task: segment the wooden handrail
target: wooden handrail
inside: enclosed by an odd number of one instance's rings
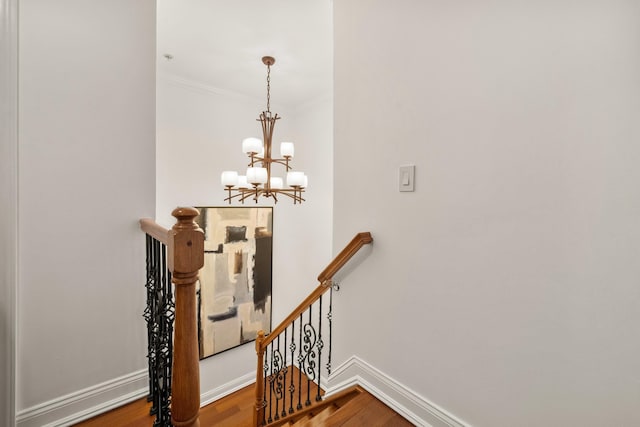
[[[329,264],[318,277],[320,285],[299,304],[294,311],[285,318],[276,328],[272,329],[271,333],[263,339],[261,346],[263,350],[269,344],[290,325],[293,320],[298,318],[300,314],[306,311],[311,304],[318,300],[320,296],[326,292],[331,286],[331,280],[336,273],[366,244],[374,242],[370,232],[360,232],[351,241]]]
[[[322,272],[318,277],[320,284],[304,301],[297,306],[295,310],[284,319],[278,326],[274,328],[268,336],[265,336],[264,331],[259,331],[257,336],[255,345],[257,356],[256,389],[255,409],[253,416],[253,426],[259,426],[264,414],[264,385],[262,381],[264,357],[264,352],[268,345],[290,326],[293,321],[299,317],[328,290],[333,286],[332,280],[335,274],[366,244],[372,243],[373,239],[370,232],[360,232],[351,241],[330,263]]]
[[[284,319],[277,327],[273,329],[269,335],[264,338],[261,345],[263,350],[280,334],[296,319],[309,308],[310,305],[317,301],[319,297],[331,288],[322,284],[317,287],[314,290],[304,301],[297,306],[295,310]]]
[[[139,220],[141,230],[143,231],[157,240],[166,245],[168,245],[169,230],[156,223],[153,219],[147,218],[143,218]]]
[[[350,242],[318,276],[318,280],[321,284],[332,279],[335,274],[366,244],[370,244],[374,240],[369,232],[360,232]]]

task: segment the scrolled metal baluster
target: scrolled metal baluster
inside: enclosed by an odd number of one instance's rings
[[[161,318],[163,326],[161,329],[163,333],[161,341],[162,349],[162,356],[164,364],[164,370],[163,386],[161,400],[161,409],[163,421],[166,425],[170,425],[171,417],[171,386],[172,370],[173,348],[173,329],[175,314],[175,303],[172,292],[171,274],[168,268],[166,247],[163,243],[161,246],[161,271],[162,273]]]
[[[322,349],[324,345],[322,339],[322,301],[323,297],[320,294],[319,303],[319,311],[318,334],[318,340],[316,346],[318,350],[318,362],[317,367],[318,371],[317,378],[317,394],[315,400],[320,401],[322,400],[321,391],[321,356]]]
[[[331,363],[332,359],[332,305],[333,285],[329,292],[329,310],[327,315],[329,331],[329,341],[328,358],[326,366],[328,374],[330,377],[332,367]]]
[[[280,352],[280,335],[278,335],[277,340],[277,346],[273,356],[274,360],[273,366],[275,370],[273,376],[274,374],[274,393],[276,402],[274,420],[280,420],[279,408],[280,402],[284,396],[284,391],[282,377],[283,364],[282,361],[282,356]]]
[[[294,410],[293,406],[294,402],[294,394],[295,390],[294,379],[294,365],[296,345],[294,340],[295,334],[295,318],[292,323],[291,342],[289,348],[291,352],[291,377],[289,390],[290,394],[290,401],[289,414],[293,414]]]
[[[154,279],[155,283],[154,290],[154,312],[153,316],[155,320],[154,335],[155,366],[154,373],[156,392],[154,396],[154,409],[156,416],[153,426],[162,427],[171,425],[171,413],[170,409],[171,399],[171,378],[173,343],[172,344],[174,315],[175,309],[171,289],[170,273],[167,268],[166,251],[166,246],[160,242],[156,240],[154,251],[155,264]]]
[[[153,277],[152,270],[153,266],[152,251],[153,237],[147,234],[146,235],[146,282],[145,286],[146,290],[146,306],[143,314],[147,327],[147,348],[148,370],[148,381],[149,391],[147,397],[147,402],[153,401],[154,387],[152,376],[153,367],[152,362],[152,301]]]
[[[282,377],[283,397],[281,417],[285,418],[287,414],[286,409],[286,397],[287,395],[286,390],[288,366],[287,363],[287,352],[286,348],[287,344],[287,332],[288,328],[285,328],[284,333],[284,361],[282,371]],[[278,337],[278,348],[280,345],[280,337]]]
[[[269,368],[268,361],[268,352],[266,348],[264,351],[264,361],[263,368],[264,372],[263,389],[266,392],[263,392],[263,403],[262,401],[263,408],[267,407],[268,403],[266,398],[266,394],[267,380]],[[266,410],[262,409],[262,425],[267,425]]]
[[[311,390],[311,382],[315,381],[315,368],[316,364],[315,360],[316,354],[314,350],[317,338],[315,330],[312,324],[312,305],[310,305],[308,310],[309,318],[308,323],[304,325],[304,343],[303,348],[305,352],[304,363],[304,369],[307,380],[307,399],[305,402],[305,406],[310,406],[311,404],[310,396]]]
[[[269,385],[269,402],[268,400],[269,412],[268,423],[273,422],[272,412],[273,402],[272,396],[273,396],[274,381],[273,370],[273,342],[269,343],[270,348],[271,358],[270,364]]]
[[[300,316],[299,339],[298,341],[300,349],[298,353],[299,372],[298,381],[298,398],[297,411],[302,409],[301,397],[302,391],[302,374],[304,359],[302,352],[302,332],[303,326],[302,328],[303,316],[301,312]]]
[[[154,239],[152,247],[153,267],[153,276],[152,301],[152,308],[151,312],[152,320],[152,338],[151,343],[153,350],[153,367],[150,374],[154,385],[153,401],[150,413],[157,416],[154,424],[157,423],[161,415],[161,378],[160,365],[161,361],[160,346],[160,329],[159,308],[160,304],[159,297],[159,290],[161,286],[161,274],[160,270],[161,266],[160,254],[161,242]]]

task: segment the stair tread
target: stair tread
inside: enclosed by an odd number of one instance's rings
[[[340,425],[345,422],[361,410],[369,399],[369,397],[364,393],[357,395],[345,403],[332,414],[328,420],[332,423],[329,425]]]
[[[305,425],[312,418],[310,415],[306,415],[296,421],[295,423],[290,426],[294,427],[301,427]]]
[[[326,425],[326,420],[338,409],[334,405],[330,405],[325,408],[310,419],[304,426],[307,427],[320,427]]]
[[[323,425],[328,426],[358,427],[366,425],[368,427],[389,427],[412,426],[412,424],[403,418],[369,393],[365,392],[350,400],[328,417]]]

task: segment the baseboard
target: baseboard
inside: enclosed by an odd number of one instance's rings
[[[16,419],[16,427],[67,427],[143,397],[148,394],[148,376],[146,369],[81,390],[18,412]],[[472,427],[372,366],[354,355],[334,371],[328,379],[321,378],[326,387],[326,397],[355,385],[359,385],[411,422],[417,426],[432,427]],[[201,407],[254,383],[255,373],[251,372],[211,390],[201,393]]]
[[[21,411],[16,416],[16,427],[64,427],[73,425],[146,396],[148,392],[148,372],[146,369],[66,395]],[[201,407],[237,391],[255,382],[255,372],[251,372],[227,383],[201,394]]]
[[[332,372],[328,385],[327,396],[343,390],[355,385],[359,385],[409,421],[418,426],[429,427],[472,427],[469,425],[395,380],[358,357],[353,356]]]
[[[205,406],[219,399],[235,392],[254,383],[256,376],[255,371],[246,374],[240,377],[206,392],[201,392],[201,407]]]
[[[144,369],[55,399],[18,412],[16,418],[16,427],[66,427],[116,408],[132,401],[146,396],[148,392],[148,371]]]

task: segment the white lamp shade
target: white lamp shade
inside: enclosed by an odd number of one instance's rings
[[[245,138],[242,143],[242,148],[244,153],[248,154],[253,153],[258,153],[263,149],[262,147],[263,145],[261,140],[257,138],[253,137],[248,137],[250,138]]]
[[[262,168],[258,168],[258,176],[257,174],[258,179],[261,184],[265,184],[268,180],[268,175],[267,170],[268,169],[260,167]]]
[[[307,188],[308,184],[308,178],[306,174],[304,176],[302,188]]]
[[[293,172],[288,172],[287,175],[287,185],[291,187],[301,187],[304,183],[304,172],[295,171]]]
[[[291,142],[282,142],[280,148],[281,157],[293,157],[294,155],[294,144]]]
[[[271,189],[278,189],[278,190],[283,188],[283,179],[280,177],[271,177],[270,180],[270,185]]]
[[[238,187],[242,189],[246,189],[250,187],[250,186],[245,175],[239,175],[238,178]]]
[[[267,172],[266,168],[256,167],[249,167],[246,174],[247,180],[250,183],[255,185],[258,184],[263,184],[267,182]]]
[[[238,173],[235,171],[224,171],[221,175],[221,184],[226,187],[229,186],[236,186],[238,183]]]

